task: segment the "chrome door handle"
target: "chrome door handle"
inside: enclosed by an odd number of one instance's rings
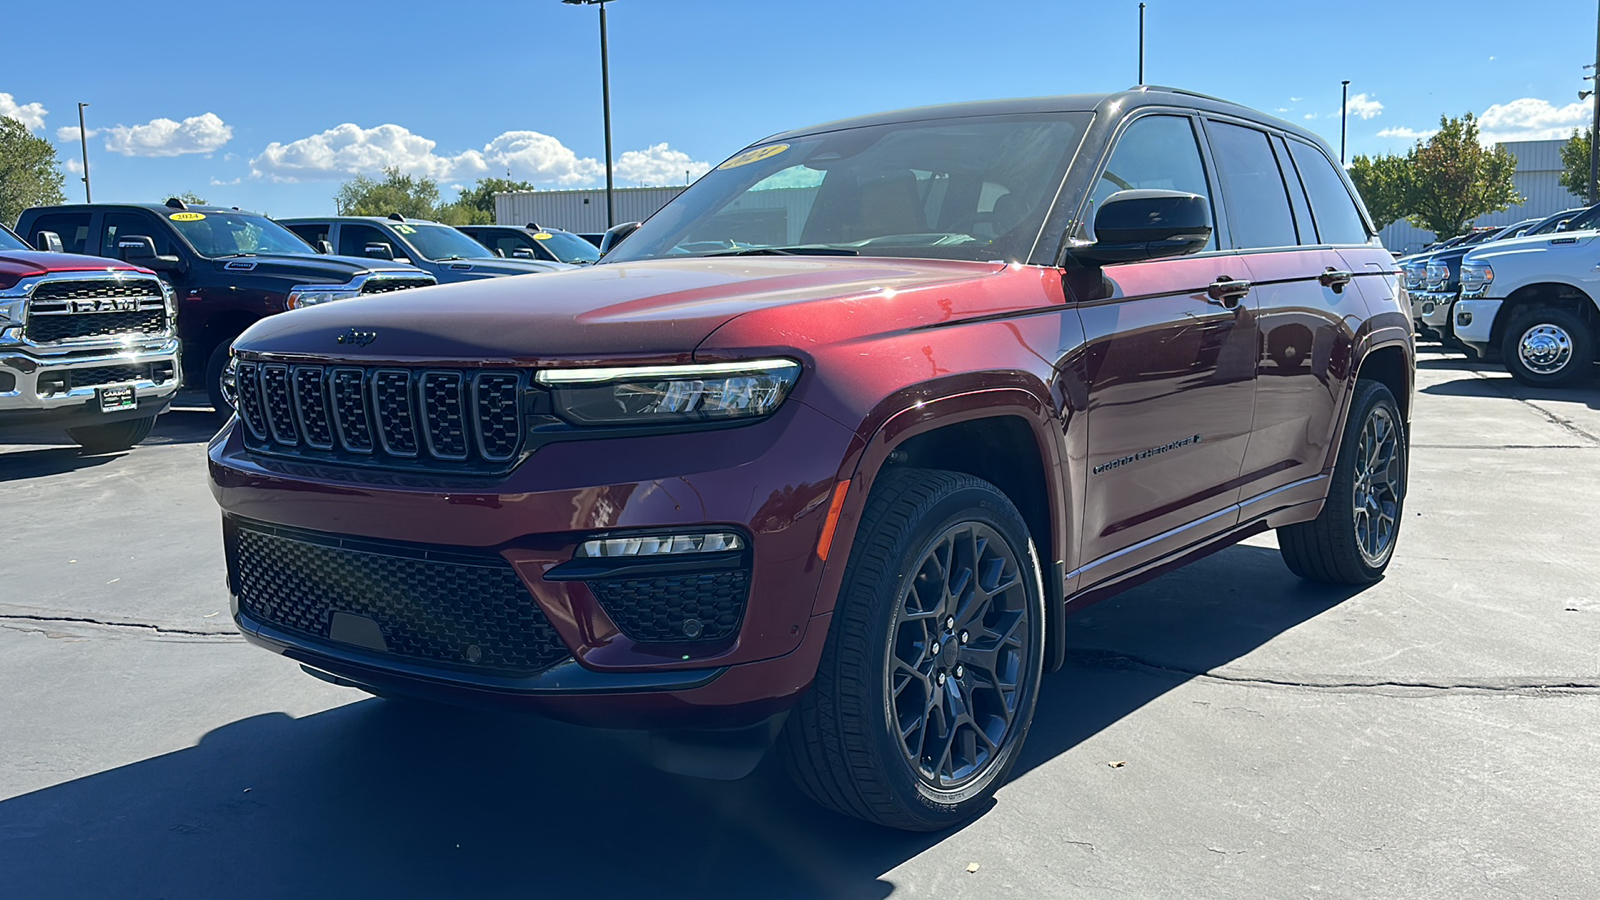
[[[1322,286],[1331,288],[1337,293],[1341,293],[1344,287],[1348,285],[1353,278],[1353,274],[1349,271],[1336,270],[1329,266],[1318,278]]]
[[[1227,309],[1236,309],[1242,299],[1250,292],[1252,285],[1250,281],[1221,276],[1213,283],[1209,285],[1206,292],[1210,302],[1214,302]]]

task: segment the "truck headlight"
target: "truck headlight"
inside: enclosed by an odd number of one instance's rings
[[[537,373],[536,380],[552,389],[557,414],[576,425],[655,425],[720,421],[767,416],[775,411],[791,390],[800,372],[800,363],[786,359],[767,359],[715,364],[543,370]]]
[[[227,405],[233,410],[238,409],[239,398],[238,377],[238,358],[230,354],[229,360],[220,377],[220,391]]]
[[[351,299],[361,296],[360,289],[340,288],[303,287],[294,289],[288,294],[288,309],[297,309],[339,300]]]
[[[1482,289],[1492,282],[1494,278],[1494,273],[1491,265],[1476,263],[1464,263],[1461,268],[1461,279],[1462,287],[1465,292],[1474,292]]]

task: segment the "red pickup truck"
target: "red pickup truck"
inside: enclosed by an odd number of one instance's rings
[[[178,342],[172,292],[152,271],[110,259],[32,250],[11,231],[0,226],[0,431],[61,429],[91,453],[127,449],[149,435],[157,416],[167,409],[179,386]]]
[[[1323,141],[1292,124],[1187,91],[1143,87],[1121,93],[956,105],[873,116],[777,134],[722,162],[588,268],[441,287],[425,307],[387,296],[262,320],[236,340],[230,374],[239,413],[208,448],[212,489],[220,504],[235,618],[246,637],[331,680],[377,693],[538,712],[596,725],[652,731],[658,762],[679,771],[738,776],[775,741],[801,788],[829,808],[901,829],[942,829],[982,810],[1017,758],[1047,672],[1063,663],[1069,612],[1241,539],[1275,528],[1286,564],[1304,578],[1358,585],[1378,580],[1393,557],[1404,499],[1414,354],[1408,302],[1359,198]]]

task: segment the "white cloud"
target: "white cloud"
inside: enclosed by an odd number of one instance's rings
[[[68,156],[64,162],[64,166],[67,171],[74,174],[81,174],[82,170],[82,163],[76,158]]]
[[[62,142],[78,142],[80,139],[80,130],[78,126],[65,126],[57,129],[56,134],[57,141]],[[101,132],[90,127],[87,131],[88,137],[92,138]]]
[[[18,120],[30,132],[38,132],[44,128],[44,120],[48,111],[41,103],[35,102],[24,104],[18,104],[12,94],[0,92],[0,117],[6,117]]]
[[[1524,97],[1507,103],[1490,105],[1479,117],[1480,139],[1485,145],[1503,141],[1539,140],[1568,138],[1574,130],[1589,124],[1593,108],[1586,102],[1580,101],[1558,107],[1544,100]]]
[[[371,175],[391,166],[405,173],[449,183],[502,174],[539,184],[569,186],[593,184],[604,175],[604,163],[589,157],[580,157],[557,138],[535,131],[505,131],[479,149],[470,149],[452,155],[436,153],[437,142],[390,123],[367,129],[348,122],[326,131],[287,143],[274,142],[250,162],[253,177],[289,182],[342,179],[358,174]],[[686,169],[697,175],[709,170],[709,164],[693,160],[663,143],[641,151],[626,151],[618,161],[616,172],[623,180],[644,183],[677,183]]]
[[[230,186],[240,184],[242,180],[241,176],[230,180],[221,180],[214,176],[209,177],[209,184],[212,186]]]
[[[710,170],[710,163],[692,160],[685,152],[670,149],[666,142],[651,146],[643,151],[628,151],[622,154],[615,164],[615,173],[623,179],[646,185],[674,185],[682,183],[686,173],[691,181]]]
[[[106,149],[126,156],[149,157],[168,157],[189,154],[211,153],[228,142],[232,136],[232,128],[214,113],[208,112],[179,122],[166,118],[156,118],[145,124],[132,126],[116,125],[102,130],[106,137]]]
[[[1391,127],[1378,131],[1377,138],[1402,139],[1410,141],[1424,140],[1435,134],[1437,130],[1425,130],[1421,131],[1406,127]]]
[[[1290,97],[1288,102],[1295,103],[1301,102],[1303,98],[1297,97]]]
[[[1348,108],[1349,114],[1365,120],[1373,118],[1381,114],[1384,108],[1383,104],[1371,98],[1365,92],[1348,98]]]
[[[1319,116],[1315,113],[1307,113],[1302,117],[1306,120],[1314,120]]]

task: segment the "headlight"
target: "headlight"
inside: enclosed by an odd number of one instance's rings
[[[1463,291],[1470,292],[1481,290],[1494,280],[1494,272],[1489,264],[1466,263],[1461,266],[1461,279]]]
[[[776,410],[792,388],[800,372],[800,363],[785,359],[766,359],[731,363],[696,365],[550,370],[538,372],[537,381],[552,388],[557,413],[571,423],[581,425],[653,425],[718,421],[766,416]]]
[[[1443,263],[1431,263],[1426,267],[1424,277],[1427,287],[1431,289],[1443,288],[1449,280],[1449,267]]]
[[[290,293],[288,299],[288,309],[295,309],[340,300],[351,299],[361,296],[360,289],[338,288],[323,288],[305,287],[293,289]]]
[[[231,355],[220,378],[220,391],[230,410],[238,410],[238,399],[239,395],[237,374],[238,368],[238,358]],[[218,412],[227,412],[220,409]]]

